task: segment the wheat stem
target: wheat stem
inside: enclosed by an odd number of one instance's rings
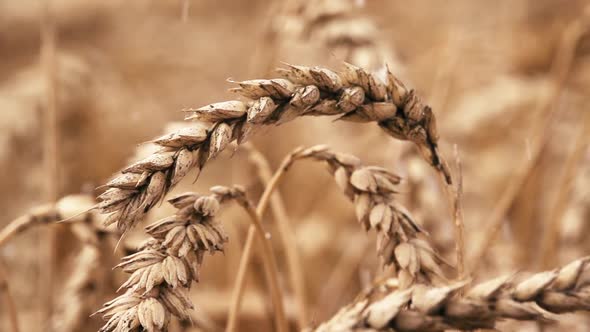
[[[57,118],[58,120],[57,72],[56,25],[51,6],[51,0],[45,0],[42,6],[43,9],[40,28],[41,38],[41,46],[40,55],[45,75],[45,98],[44,121],[43,154],[46,175],[45,180],[45,199],[49,202],[56,202],[59,197],[59,147]],[[44,241],[40,242],[39,253],[45,276],[39,279],[39,289],[43,306],[41,313],[44,321],[48,321],[52,315],[54,279],[57,259],[57,229],[48,229]]]
[[[226,332],[233,332],[236,328],[237,320],[245,287],[246,274],[251,258],[251,254],[255,236],[256,234],[256,230],[254,226],[250,226],[248,230],[247,236],[242,253],[238,270],[234,284],[232,294],[231,301],[226,328]],[[258,216],[264,215],[273,193],[276,189],[291,162],[292,155],[288,155],[284,159],[279,167],[267,184],[258,204],[256,210]]]
[[[299,328],[302,329],[308,324],[308,311],[306,303],[305,284],[301,259],[296,241],[295,231],[290,223],[283,200],[278,190],[272,190],[275,192],[271,195],[270,202],[270,206],[277,224],[282,243],[286,253],[287,265],[298,309],[298,320]],[[257,167],[259,178],[266,188],[269,184],[273,176],[270,166],[263,154],[250,144],[244,145],[247,149],[251,162]]]
[[[5,266],[4,261],[0,258],[0,293],[4,293],[5,301],[6,306],[11,327],[11,332],[19,332],[18,314],[14,300],[11,293],[8,281],[8,277]]]
[[[549,213],[548,222],[543,236],[542,245],[543,268],[549,268],[555,265],[557,260],[557,249],[560,236],[560,222],[568,205],[568,199],[575,175],[586,150],[590,142],[590,112],[586,111],[581,122],[583,122],[575,140],[575,145],[565,164],[558,191],[556,200],[552,208]]]
[[[458,279],[461,280],[465,277],[465,263],[464,259],[465,249],[465,238],[462,203],[463,189],[463,175],[461,159],[460,159],[457,145],[455,143],[454,148],[454,153],[457,169],[457,181],[455,194],[453,202],[453,212],[455,229],[456,247],[457,267]]]
[[[265,231],[261,221],[260,216],[250,202],[246,200],[239,200],[240,204],[247,212],[254,227],[259,240],[262,244],[262,255],[266,277],[269,284],[272,300],[275,307],[274,311],[275,313],[276,329],[280,332],[287,332],[289,329],[288,321],[286,319],[282,293],[280,288],[278,268],[275,255],[271,245],[270,239]]]
[[[552,64],[551,72],[552,80],[552,88],[550,96],[544,101],[540,103],[535,112],[537,120],[533,124],[531,128],[533,133],[532,140],[531,154],[520,164],[515,173],[509,181],[499,200],[494,207],[490,216],[485,223],[486,231],[483,233],[485,237],[474,251],[471,261],[471,272],[476,271],[496,237],[505,219],[505,215],[513,204],[521,189],[537,163],[549,138],[548,133],[558,109],[557,103],[565,87],[566,80],[569,75],[575,55],[575,50],[581,38],[586,33],[589,18],[587,11],[581,18],[571,23],[563,34],[558,52]]]
[[[47,205],[39,207],[30,213],[17,218],[12,221],[0,231],[0,247],[1,247],[14,236],[26,230],[32,226],[39,223],[46,223],[50,221],[56,220],[56,212],[52,205]]]

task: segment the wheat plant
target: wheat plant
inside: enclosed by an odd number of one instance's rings
[[[242,143],[255,131],[265,125],[277,125],[304,115],[320,116],[339,115],[339,120],[358,122],[377,122],[384,131],[394,138],[411,141],[416,144],[423,156],[444,178],[449,185],[452,181],[448,166],[439,151],[435,116],[432,111],[418,96],[414,90],[409,90],[388,70],[383,78],[348,64],[340,74],[325,68],[287,65],[278,71],[284,78],[256,80],[236,82],[240,86],[231,90],[250,100],[246,101],[237,100],[215,103],[199,108],[186,110],[188,120],[197,120],[195,125],[157,138],[152,142],[162,147],[159,151],[123,169],[121,174],[105,185],[108,189],[98,198],[102,201],[96,206],[100,212],[109,215],[105,222],[106,226],[115,223],[121,231],[127,231],[139,222],[156,203],[193,168],[202,169],[208,160],[215,157],[232,142]]]

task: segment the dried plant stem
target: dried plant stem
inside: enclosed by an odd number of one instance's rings
[[[47,222],[50,220],[56,220],[56,212],[52,205],[46,205],[38,208],[26,215],[19,217],[11,222],[0,231],[0,248],[9,240],[14,236],[26,230],[35,224]]]
[[[582,120],[583,122],[575,141],[575,145],[565,164],[555,203],[549,213],[548,222],[547,226],[544,232],[542,256],[544,268],[550,268],[557,263],[557,252],[560,235],[560,222],[565,212],[568,205],[568,199],[570,195],[571,189],[577,170],[590,142],[590,112],[585,110],[585,114]]]
[[[551,72],[553,85],[550,96],[544,101],[540,103],[535,113],[537,121],[532,124],[532,143],[530,156],[523,161],[509,182],[485,224],[487,230],[483,233],[485,237],[480,243],[479,247],[475,249],[471,261],[471,271],[476,271],[479,265],[485,257],[487,251],[498,234],[506,215],[537,162],[549,138],[548,133],[557,109],[557,104],[563,90],[572,65],[578,43],[587,30],[588,20],[588,12],[584,16],[570,24],[563,35],[559,49],[552,65]]]
[[[453,216],[455,228],[457,267],[458,279],[461,280],[465,278],[465,263],[464,259],[465,249],[465,240],[464,227],[462,203],[463,189],[463,177],[462,164],[460,159],[457,145],[455,143],[454,148],[454,152],[457,169],[457,186],[454,197],[453,204]]]
[[[18,314],[15,303],[10,290],[8,280],[8,276],[6,272],[6,268],[2,259],[0,259],[0,293],[3,293],[5,305],[8,313],[9,320],[11,327],[11,332],[19,332]]]
[[[258,237],[258,238],[262,245],[262,255],[264,268],[272,299],[275,310],[276,330],[280,332],[287,332],[289,329],[288,321],[286,319],[282,293],[280,288],[278,267],[271,244],[270,239],[267,235],[264,229],[259,215],[256,210],[249,201],[242,201],[241,204],[248,214]]]
[[[235,331],[239,312],[245,288],[246,274],[251,258],[252,249],[256,233],[256,228],[250,225],[242,253],[238,270],[233,288],[231,301],[226,328],[226,332],[231,332]],[[291,155],[288,155],[282,162],[278,169],[267,184],[258,204],[256,210],[258,216],[262,216],[266,210],[273,192],[274,192],[291,162]]]
[[[187,22],[189,17],[190,7],[190,0],[182,0],[182,4],[181,17],[182,22]]]
[[[59,197],[59,150],[57,120],[57,68],[56,45],[56,30],[55,21],[51,9],[51,0],[45,0],[43,4],[43,10],[40,29],[41,37],[41,60],[45,73],[45,93],[44,126],[43,151],[46,175],[45,192],[45,200],[49,202],[56,202]],[[47,321],[51,316],[53,297],[54,280],[57,255],[56,248],[58,234],[56,229],[48,229],[45,241],[41,241],[40,251],[41,263],[45,272],[44,277],[39,279],[42,303],[44,307],[42,311],[43,321]]]
[[[299,329],[303,329],[308,323],[308,311],[306,303],[305,284],[300,254],[296,242],[295,231],[290,223],[283,200],[279,192],[273,189],[274,193],[270,196],[270,206],[277,224],[281,240],[286,253],[287,263],[291,284],[293,289],[298,311],[297,315],[298,319]],[[261,153],[250,144],[246,144],[250,160],[255,164],[258,171],[258,175],[266,189],[274,176],[268,162],[262,153]],[[262,212],[261,216],[265,213]]]

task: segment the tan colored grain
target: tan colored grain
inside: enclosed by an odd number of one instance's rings
[[[99,196],[101,202],[96,206],[100,213],[109,214],[106,225],[116,223],[120,230],[128,231],[193,167],[202,169],[208,161],[234,141],[240,144],[263,125],[278,125],[304,115],[322,116],[331,115],[340,115],[339,120],[358,122],[377,122],[386,133],[395,138],[412,141],[419,149],[422,155],[441,175],[447,184],[453,183],[448,168],[438,149],[438,137],[434,113],[417,95],[413,90],[409,90],[389,71],[381,78],[349,64],[341,73],[318,67],[288,66],[279,70],[284,78],[255,80],[236,82],[240,86],[232,90],[250,101],[235,100],[211,104],[200,108],[186,110],[188,120],[197,120],[194,127],[182,129],[154,140],[161,150],[146,158],[124,169],[121,174],[105,186],[109,189]]]
[[[442,331],[452,329],[460,330],[493,329],[497,321],[505,319],[547,321],[552,320],[552,315],[590,309],[590,303],[588,299],[590,292],[589,266],[590,258],[586,257],[577,260],[559,269],[525,276],[512,275],[496,278],[465,289],[467,282],[460,282],[440,287],[416,285],[408,289],[400,289],[398,279],[390,279],[375,286],[339,312],[332,319],[313,330],[318,332],[337,331],[341,332],[354,331],[421,331]]]
[[[215,219],[221,204],[228,200],[234,200],[244,207],[255,225],[257,234],[263,244],[263,253],[266,276],[274,303],[277,327],[278,331],[287,331],[287,322],[285,318],[281,292],[278,281],[278,272],[270,244],[261,225],[260,221],[240,187],[212,187],[212,195],[204,196],[194,193],[185,193],[168,200],[177,210],[176,214],[148,226],[146,230],[152,237],[141,246],[139,252],[125,257],[118,266],[131,275],[121,288],[127,290],[124,294],[109,302],[99,312],[107,321],[100,332],[131,331],[141,328],[150,331],[166,331],[171,315],[185,320],[190,318],[190,311],[193,307],[188,295],[188,290],[193,281],[198,281],[200,268],[206,252],[222,251],[227,238],[220,224]]]

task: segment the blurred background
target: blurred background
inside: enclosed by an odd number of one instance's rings
[[[472,276],[478,280],[513,271],[552,268],[590,253],[590,160],[589,139],[590,45],[586,0],[402,1],[395,0],[241,1],[168,0],[84,1],[68,0],[0,1],[0,226],[55,198],[73,194],[96,195],[94,189],[127,164],[150,151],[149,145],[138,145],[182,124],[182,109],[230,99],[228,77],[237,80],[270,77],[282,62],[340,68],[344,61],[378,71],[386,62],[394,73],[426,99],[437,116],[442,150],[458,175],[453,149],[456,144],[462,165],[467,259],[474,257],[488,236],[491,219],[499,220],[499,230]],[[308,162],[295,165],[280,188],[303,260],[310,325],[327,319],[381,273],[372,235],[364,233],[356,222],[352,204],[341,194],[324,166]],[[114,251],[115,239],[105,238],[91,273],[96,279],[77,300],[68,287],[83,250],[67,226],[60,226],[56,252],[47,253],[48,227],[40,226],[23,232],[0,248],[9,287],[16,303],[21,331],[96,331],[102,324],[100,316],[88,316],[113,295],[125,276],[111,270],[123,253]],[[436,175],[409,143],[394,141],[374,125],[340,123],[328,118],[302,118],[277,128],[268,128],[251,140],[275,168],[286,154],[299,145],[327,144],[335,150],[355,154],[365,163],[389,168],[404,177],[399,199],[430,232],[437,248],[454,263],[454,237],[450,213]],[[221,217],[231,238],[226,253],[206,259],[200,283],[190,289],[196,306],[194,324],[174,322],[171,331],[222,331],[247,225],[246,215],[230,205]],[[243,184],[256,201],[263,188],[245,150],[224,153],[204,169],[196,185],[190,174],[173,192],[206,191],[211,185]],[[244,300],[239,331],[272,331],[272,313],[260,263],[256,259]],[[541,327],[534,323],[501,323],[501,331],[588,331],[590,319],[582,314],[564,316],[559,323]],[[296,312],[286,274],[284,252],[277,246],[289,317],[294,320]],[[146,223],[174,213],[167,203],[153,211]],[[0,302],[0,331],[10,331],[6,306]],[[265,220],[272,235],[276,233],[271,215]],[[128,241],[143,237],[141,228]]]

